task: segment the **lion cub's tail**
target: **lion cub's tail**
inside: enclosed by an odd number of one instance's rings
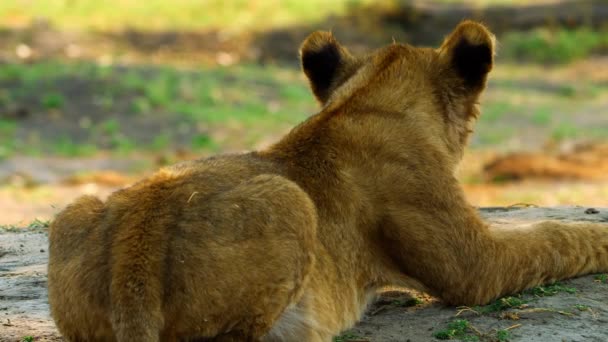
[[[111,320],[117,342],[137,341],[156,342],[160,339],[159,335],[164,325],[164,319],[162,311],[163,282],[162,277],[168,245],[168,240],[166,236],[167,227],[171,225],[166,214],[155,205],[159,202],[156,194],[140,194],[139,199],[127,198],[121,200],[120,195],[116,195],[113,199],[114,208],[110,208],[110,215],[115,217],[108,217],[108,221],[117,224],[111,250],[111,271],[112,275],[110,287],[111,311]]]

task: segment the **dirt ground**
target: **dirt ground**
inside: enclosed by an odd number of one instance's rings
[[[446,328],[447,324],[455,319],[466,319],[472,327],[469,332],[469,338],[477,338],[483,341],[497,341],[497,330],[505,329],[509,331],[508,341],[608,341],[608,284],[600,282],[592,275],[563,282],[563,286],[577,291],[561,291],[552,296],[535,296],[528,294],[523,296],[529,303],[507,310],[491,313],[479,314],[471,308],[445,307],[440,301],[422,294],[416,294],[422,303],[407,308],[403,304],[412,294],[392,289],[381,296],[379,301],[370,308],[362,321],[344,336],[343,341],[377,341],[381,342],[398,341],[434,341],[433,333]],[[41,228],[11,228],[0,230],[0,342],[19,341],[28,336],[34,337],[34,341],[62,341],[55,328],[49,314],[46,285],[47,241],[47,231]],[[499,207],[481,209],[482,214],[497,228],[516,225],[523,226],[545,219],[580,221],[608,222],[608,208],[597,208],[593,212],[584,207],[570,207],[541,208]]]

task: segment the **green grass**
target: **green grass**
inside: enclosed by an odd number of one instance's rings
[[[167,149],[170,144],[171,140],[171,135],[167,133],[161,133],[155,137],[152,143],[152,149],[156,151],[161,151],[165,149]]]
[[[486,314],[501,311],[508,309],[514,308],[518,308],[529,302],[519,296],[507,296],[509,297],[504,297],[497,300],[489,304],[484,306],[476,307],[475,310],[481,314]]]
[[[532,123],[539,126],[546,126],[550,124],[552,120],[552,109],[548,107],[544,107],[537,108],[533,113],[531,119]]]
[[[512,104],[512,103],[504,101],[498,101],[487,104],[483,107],[483,111],[481,120],[490,123],[494,123],[501,119],[502,119],[506,116],[511,115],[519,109]]]
[[[552,129],[551,134],[552,139],[557,141],[561,141],[574,138],[580,135],[580,129],[574,124],[566,122],[560,122]]]
[[[95,145],[88,143],[76,143],[71,140],[68,136],[62,136],[55,140],[50,142],[50,152],[56,155],[67,157],[82,157],[91,156],[95,154],[98,150]],[[30,153],[31,155],[31,151],[24,151]]]
[[[524,293],[539,297],[553,296],[559,293],[565,292],[566,293],[573,294],[577,292],[576,288],[571,287],[563,285],[562,283],[556,282],[556,283],[540,286],[535,287],[525,291]]]
[[[479,314],[489,314],[505,310],[522,308],[536,297],[552,296],[562,292],[572,294],[576,293],[576,289],[559,283],[555,283],[546,285],[534,287],[517,295],[504,297],[484,306],[478,306],[472,309]],[[471,328],[471,324],[466,320],[459,319],[448,323],[447,328],[436,332],[432,335],[438,339],[447,340],[478,341],[480,332]],[[511,338],[509,330],[503,329],[497,331],[491,340],[503,341],[507,341]],[[580,311],[587,311],[589,306],[578,304],[573,307]],[[488,334],[484,333],[483,338],[488,337]]]
[[[1,23],[18,25],[30,22],[33,18],[42,17],[49,18],[61,28],[88,30],[121,30],[129,27],[144,28],[150,30],[219,28],[243,31],[254,29],[260,29],[305,22],[313,22],[331,14],[340,14],[346,12],[351,5],[368,3],[372,0],[336,0],[332,1],[314,0],[303,1],[299,0],[234,0],[230,1],[216,0],[197,1],[193,0],[176,0],[172,1],[156,0],[141,1],[135,0],[107,1],[81,0],[62,1],[54,0],[39,0],[34,2],[15,0],[2,0],[0,4],[0,19]]]
[[[510,340],[511,335],[510,337],[510,332],[507,330],[501,329],[503,330],[498,330],[496,333],[496,339],[501,342]]]
[[[594,277],[596,281],[597,281],[601,283],[608,283],[608,274],[599,274]]]
[[[480,126],[475,132],[474,140],[473,144],[477,147],[484,146],[493,146],[502,145],[514,136],[516,132],[514,127],[493,125],[492,127],[483,127],[484,125],[478,125]]]
[[[0,160],[1,160],[10,156],[13,154],[15,147],[15,134],[17,126],[17,121],[0,118]]]
[[[33,336],[26,336],[24,337],[23,337],[21,341],[24,342],[31,342],[35,341]]]
[[[34,229],[48,228],[50,224],[50,221],[48,220],[43,221],[36,218],[31,222],[28,224],[27,228]]]
[[[199,150],[216,151],[220,143],[209,132],[212,127],[237,126],[237,132],[226,138],[241,148],[251,148],[263,134],[294,125],[317,110],[317,106],[298,70],[271,66],[241,65],[228,68],[203,67],[197,70],[184,70],[167,67],[111,68],[83,62],[68,64],[55,61],[27,64],[8,64],[0,70],[1,101],[12,107],[26,106],[31,116],[48,115],[49,108],[58,110],[49,125],[38,129],[44,130],[55,127],[68,127],[50,137],[38,134],[16,120],[0,119],[0,158],[18,153],[35,154],[49,153],[65,156],[88,156],[102,149],[127,154],[136,149],[156,151],[173,147],[180,141],[180,146]],[[155,125],[158,130],[142,132],[138,125],[143,121],[165,120]],[[78,81],[79,87],[77,96],[69,95],[71,90],[60,86]],[[77,104],[65,105],[68,100]],[[45,94],[40,99],[35,94]],[[80,132],[88,131],[88,135]]]
[[[562,284],[563,283],[556,282],[556,283],[534,287],[523,292],[517,295],[500,298],[487,305],[475,307],[474,310],[481,314],[486,314],[503,311],[503,310],[520,308],[528,303],[535,297],[540,297],[553,296],[559,293],[567,293],[572,294],[576,293],[576,289]]]
[[[561,77],[554,80],[546,77],[547,69],[537,66],[509,64],[497,65],[496,75],[489,82],[489,86],[481,101],[481,114],[475,128],[471,143],[472,148],[498,148],[502,150],[520,150],[529,146],[536,148],[548,142],[557,142],[581,138],[602,140],[608,138],[608,131],[598,122],[596,113],[603,109],[608,88],[603,87],[601,81],[581,79],[576,81],[564,76],[560,66],[552,70]]]
[[[13,224],[2,224],[4,225],[0,225],[0,230],[3,230],[9,232],[18,232],[20,228]]]
[[[450,340],[454,339],[464,341],[478,341],[479,337],[476,335],[471,333],[470,324],[467,320],[455,320],[447,324],[447,329],[440,330],[432,334],[436,339],[445,340]]]
[[[128,155],[136,149],[136,144],[129,138],[121,134],[117,134],[111,138],[110,143],[110,149],[111,149],[121,155]]]
[[[195,150],[209,150],[216,151],[218,148],[217,144],[213,141],[211,137],[205,134],[199,134],[195,136],[194,136],[191,141],[191,147]]]
[[[110,1],[76,0],[67,1],[53,0],[24,1],[20,0],[2,0],[0,4],[0,22],[8,26],[24,26],[39,18],[47,18],[59,29],[93,31],[121,31],[134,28],[150,31],[169,30],[173,31],[217,29],[229,33],[248,33],[259,30],[268,30],[276,27],[310,25],[321,22],[327,17],[344,15],[354,8],[367,6],[371,4],[388,9],[402,10],[406,7],[395,0],[336,0],[332,1],[314,0],[234,0],[230,1],[216,0],[177,0],[173,1],[155,0],[144,1],[132,0]],[[509,32],[499,37],[500,44],[499,57],[503,58],[544,63],[565,63],[588,56],[598,51],[604,51],[608,46],[608,34],[604,31],[595,31],[585,27],[574,29],[559,27],[544,27],[526,31]],[[500,4],[514,5],[530,2],[525,0],[464,0],[469,3],[485,6]],[[463,0],[441,0],[449,3]]]
[[[62,107],[65,101],[63,96],[61,94],[55,93],[48,93],[43,96],[42,101],[44,107],[48,109],[58,109]]]
[[[196,69],[177,69],[169,67],[109,67],[84,62],[66,63],[55,60],[29,64],[5,64],[0,70],[0,102],[3,108],[27,108],[31,117],[50,116],[49,125],[31,128],[14,119],[0,119],[0,159],[19,153],[33,155],[53,154],[65,156],[87,156],[105,150],[128,154],[136,150],[158,151],[178,147],[213,152],[226,145],[236,149],[250,149],[260,141],[300,122],[318,109],[300,70],[278,66],[238,65],[230,67],[203,67]],[[482,112],[472,140],[472,148],[519,146],[519,139],[536,139],[540,145],[548,140],[559,141],[582,137],[607,138],[608,133],[590,117],[608,89],[592,82],[574,86],[557,86],[549,82],[546,87],[542,81],[522,89],[529,79],[507,73],[499,74],[498,79],[490,81],[491,86],[482,102]],[[39,134],[37,130],[61,127],[55,134]],[[584,89],[594,87],[602,95],[594,94],[595,100]],[[141,135],[143,121],[159,122],[151,125]],[[77,93],[64,85],[78,82]],[[579,109],[584,116],[575,115]]]
[[[347,342],[350,340],[357,339],[361,339],[361,336],[351,333],[346,333],[339,336],[333,338],[333,342]]]
[[[101,124],[100,128],[102,132],[110,136],[114,136],[119,133],[120,127],[118,121],[115,118],[107,119],[107,120]]]
[[[416,297],[415,297],[404,300],[396,300],[391,303],[395,306],[404,307],[410,307],[419,305],[423,303],[424,302],[420,299]]]
[[[50,224],[50,220],[41,220],[36,218],[31,222],[25,226],[26,228],[31,229],[43,229],[48,228]],[[0,230],[3,230],[11,232],[16,232],[21,231],[19,230],[23,228],[23,226],[19,226],[12,224],[8,224],[10,225],[0,225]]]
[[[501,56],[513,59],[529,61],[541,63],[566,63],[589,56],[596,51],[608,48],[608,35],[606,32],[594,31],[587,28],[569,29],[559,28],[555,29],[543,28],[538,28],[531,31],[521,32],[509,32],[501,38],[501,48],[500,52]]]

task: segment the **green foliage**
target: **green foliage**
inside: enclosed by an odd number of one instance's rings
[[[117,152],[124,155],[131,152],[135,149],[136,145],[132,140],[125,136],[121,134],[117,134],[111,137],[110,143],[110,147]]]
[[[530,120],[535,124],[541,126],[545,126],[549,124],[550,124],[552,117],[552,111],[550,108],[546,107],[539,107],[541,108],[537,108]]]
[[[139,114],[144,114],[149,113],[152,109],[152,105],[149,100],[145,97],[141,96],[140,96],[133,98],[133,99],[131,103],[131,109],[134,113]]]
[[[152,149],[157,151],[166,149],[170,144],[170,135],[167,133],[164,133],[157,135],[154,139],[152,143]]]
[[[496,332],[496,339],[501,342],[508,341],[510,337],[510,332],[507,330],[501,329]]]
[[[3,225],[0,225],[0,230],[4,230],[8,232],[18,232],[20,228],[13,224],[7,224]]]
[[[181,122],[188,127],[216,125],[226,127],[226,123],[237,127],[243,134],[232,137],[246,148],[251,148],[261,136],[260,132],[281,129],[298,123],[317,108],[305,82],[299,77],[300,71],[270,66],[240,65],[229,68],[216,68],[206,67],[196,70],[180,70],[168,67],[132,67],[128,69],[103,66],[85,62],[65,64],[54,61],[44,61],[30,64],[8,64],[0,69],[0,101],[11,105],[27,107],[30,112],[51,108],[61,108],[61,113],[54,117],[58,126],[69,126],[68,130],[63,130],[60,137],[51,141],[41,133],[36,141],[16,139],[19,127],[16,120],[0,119],[0,159],[18,153],[36,154],[48,153],[66,156],[78,156],[89,155],[97,151],[96,146],[121,153],[132,151],[136,147],[143,149],[157,150],[175,145],[182,147],[198,148],[215,150],[218,146],[209,137],[197,135],[197,129],[179,129],[180,125],[165,125],[166,121]],[[130,116],[149,115],[150,120],[164,120],[162,125],[150,125],[154,127],[162,127],[162,131],[136,135],[146,142],[130,140],[137,128],[137,120],[131,120]],[[65,107],[66,102],[73,99],[64,99],[59,90],[63,85],[75,81],[79,82],[78,105]],[[86,115],[90,124],[74,127],[75,122],[64,122],[80,115]],[[31,103],[32,94],[46,94],[37,106]],[[91,129],[89,135],[71,134],[69,130]],[[173,139],[158,137],[165,133]],[[38,132],[27,132],[28,137]]]
[[[602,283],[608,283],[608,274],[599,274],[595,276],[595,280]]]
[[[608,35],[603,32],[594,31],[587,28],[580,28],[572,30],[562,28],[558,29],[539,28],[531,31],[521,32],[508,32],[501,40],[502,44],[501,54],[509,58],[527,60],[540,63],[566,63],[588,56],[595,51],[608,47]]]
[[[422,300],[416,297],[413,297],[406,300],[396,300],[391,303],[396,306],[406,307],[410,307],[422,304],[423,302]]]
[[[11,155],[14,149],[15,141],[15,132],[17,127],[17,123],[13,120],[9,120],[0,118],[0,159],[6,158]]]
[[[498,130],[496,125],[492,125],[489,129],[478,128],[475,134],[475,137],[479,145],[486,146],[490,145],[491,146],[499,145],[503,144],[516,134],[515,133],[514,128],[501,125]]]
[[[37,229],[44,228],[48,228],[50,224],[50,222],[49,220],[43,221],[36,218],[36,219],[29,224],[28,225],[27,227],[31,229]]]
[[[359,335],[351,333],[346,333],[339,336],[333,338],[333,342],[347,342],[350,340],[357,339],[361,339],[361,337]]]
[[[558,282],[551,284],[542,286],[538,286],[525,291],[526,294],[528,294],[540,297],[551,296],[558,294],[556,293],[565,292],[570,294],[574,294],[577,290],[575,288],[566,286]]]
[[[572,139],[580,134],[579,129],[574,124],[566,122],[561,122],[555,127],[554,127],[551,133],[551,137],[556,141],[560,141],[568,139]]]
[[[463,341],[479,341],[478,335],[470,334],[470,323],[466,320],[454,320],[448,324],[446,329],[438,331],[432,334],[434,337],[441,340],[446,340],[455,339]]]
[[[144,89],[145,96],[153,107],[167,107],[175,96],[178,75],[171,71],[165,69],[148,81]]]
[[[527,301],[522,298],[518,296],[507,296],[509,297],[504,297],[497,300],[487,305],[475,308],[475,312],[476,311],[482,314],[485,314],[504,310],[512,308],[517,308],[527,303]]]
[[[0,118],[0,133],[3,135],[9,134],[13,132],[17,126],[16,121],[12,120],[4,119]]]
[[[216,146],[211,137],[205,134],[198,134],[192,138],[191,144],[192,148],[199,150],[202,149],[215,149]]]
[[[528,303],[529,301],[520,295],[514,296],[509,296],[501,298],[487,305],[475,307],[475,310],[481,314],[485,314],[502,311],[513,308],[519,308]],[[577,292],[575,288],[566,286],[560,283],[554,283],[548,285],[538,286],[524,291],[523,294],[538,297],[552,296],[560,292],[564,292],[572,294]]]
[[[589,310],[589,306],[581,304],[578,304],[574,305],[575,308],[580,311],[585,311]]]
[[[101,130],[106,134],[109,136],[114,136],[119,133],[120,127],[120,126],[119,122],[115,119],[109,119],[107,120],[101,124]]]
[[[154,30],[179,29],[189,30],[216,27],[244,30],[266,28],[294,23],[313,22],[326,15],[343,13],[354,0],[336,0],[332,1],[316,0],[308,0],[256,1],[254,6],[248,0],[234,0],[230,1],[216,0],[195,1],[191,0],[148,0],[143,2],[136,0],[108,1],[96,1],[86,0],[25,2],[17,0],[2,0],[0,4],[0,21],[5,22],[15,18],[21,18],[28,23],[39,16],[49,18],[62,28],[92,30],[120,30],[128,28],[142,28]],[[371,2],[371,0],[358,0],[359,3]]]
[[[57,109],[62,107],[65,101],[63,95],[62,95],[58,93],[48,93],[43,96],[42,103],[45,108],[50,109]]]
[[[51,151],[56,154],[62,156],[68,157],[89,156],[93,155],[97,150],[96,146],[86,143],[76,143],[72,141],[68,136],[64,136],[59,138],[55,141],[51,143]]]
[[[22,338],[22,342],[32,342],[34,341],[34,337],[32,336],[26,336]]]
[[[496,102],[490,103],[486,106],[484,106],[482,116],[481,114],[480,120],[488,122],[495,122],[509,114],[513,114],[516,110],[516,109],[511,103],[503,101],[498,101]]]

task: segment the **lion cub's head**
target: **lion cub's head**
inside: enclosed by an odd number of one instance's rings
[[[392,115],[409,134],[423,129],[425,136],[431,136],[435,145],[445,151],[455,165],[460,159],[474,120],[479,115],[476,105],[479,96],[485,87],[487,76],[492,67],[495,41],[493,35],[483,25],[465,20],[452,32],[438,49],[414,47],[406,44],[393,44],[377,50],[366,57],[356,57],[350,54],[347,49],[340,45],[330,32],[313,32],[301,45],[301,65],[309,80],[314,95],[327,111],[338,110],[349,115],[383,114]]]

